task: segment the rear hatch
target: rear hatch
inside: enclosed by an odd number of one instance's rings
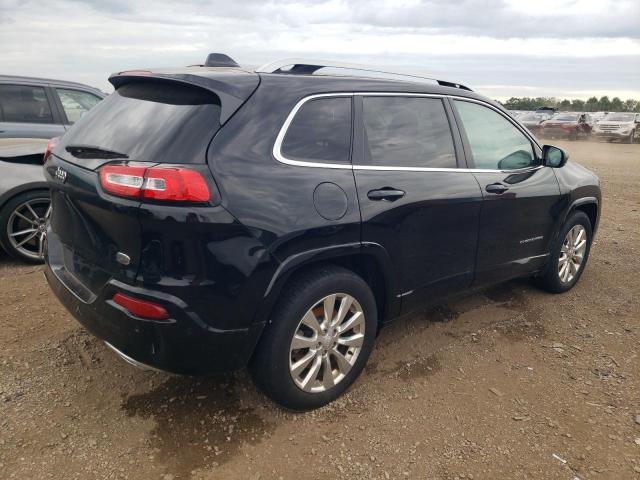
[[[212,139],[221,126],[257,87],[259,77],[244,73],[218,76],[208,71],[205,77],[183,74],[124,73],[110,78],[117,90],[81,118],[62,138],[45,164],[45,175],[51,188],[52,208],[48,238],[47,260],[55,273],[84,301],[91,301],[95,293],[111,278],[131,283],[135,280],[142,256],[141,225],[138,216],[141,202],[162,202],[176,206],[187,197],[162,198],[154,188],[161,182],[171,185],[174,174],[190,173],[188,177],[180,176],[177,181],[192,177],[194,171],[205,182],[210,193],[217,190],[206,164],[206,151]],[[195,196],[187,201],[215,205],[217,194],[202,199]],[[148,172],[171,172],[171,178],[154,180]],[[242,82],[230,82],[236,75],[242,75]],[[142,181],[147,188],[136,185]]]

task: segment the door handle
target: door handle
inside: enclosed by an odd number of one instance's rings
[[[485,187],[485,189],[488,193],[501,194],[510,189],[506,186],[500,183],[493,183],[495,184],[490,184]]]
[[[388,187],[383,188],[375,190],[368,191],[367,197],[371,200],[377,201],[381,200],[394,201],[405,196],[405,192],[404,191]]]

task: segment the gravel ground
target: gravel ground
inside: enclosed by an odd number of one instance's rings
[[[586,271],[576,288],[564,295],[546,294],[523,279],[455,298],[431,310],[400,321],[382,331],[365,373],[344,398],[313,413],[293,414],[279,409],[257,392],[244,372],[223,376],[194,378],[139,371],[117,358],[70,317],[49,291],[39,267],[20,265],[0,255],[0,478],[7,479],[270,479],[325,478],[516,479],[640,479],[640,346],[640,258],[640,145],[569,142],[561,144],[573,158],[601,175],[605,198],[602,220]]]

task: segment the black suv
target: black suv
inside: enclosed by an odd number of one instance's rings
[[[248,366],[256,383],[275,401],[296,411],[315,408],[332,401],[353,383],[364,367],[381,325],[461,289],[524,276],[533,277],[550,292],[564,292],[574,286],[584,269],[599,218],[601,197],[598,179],[554,147],[541,145],[500,106],[459,84],[383,74],[347,65],[289,60],[248,71],[218,57],[218,63],[168,71],[128,71],[109,77],[116,91],[77,122],[59,142],[44,165],[54,205],[47,234],[46,275],[55,294],[77,319],[129,362],[179,373],[222,371]]]

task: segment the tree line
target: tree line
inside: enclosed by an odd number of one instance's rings
[[[554,107],[562,111],[566,111],[595,112],[599,111],[612,112],[636,112],[640,107],[640,101],[633,99],[622,100],[618,97],[614,97],[610,100],[608,96],[603,96],[599,99],[594,96],[585,101],[578,99],[571,100],[565,99],[561,100],[554,97],[538,97],[534,98],[528,97],[513,97],[504,102],[500,102],[503,106],[509,110],[518,110],[531,111],[543,106]]]

